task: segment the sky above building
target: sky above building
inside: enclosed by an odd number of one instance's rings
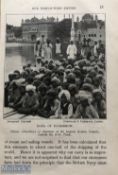
[[[44,18],[50,17],[54,17],[56,19],[57,17],[60,21],[61,20],[65,18],[71,18],[72,16],[72,14],[59,14],[61,15],[57,14],[58,15],[51,14],[45,15],[47,14],[7,14],[6,17],[6,23],[12,25],[16,26],[20,26],[21,24],[22,19],[24,20],[33,18],[34,16],[39,19]],[[75,22],[78,16],[80,21],[81,19],[84,14],[74,14],[74,20]],[[98,19],[105,20],[105,14],[97,14],[98,18]],[[94,18],[96,14],[93,14]]]

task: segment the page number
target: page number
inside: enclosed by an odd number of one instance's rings
[[[100,5],[100,9],[104,9],[104,6],[102,5]]]

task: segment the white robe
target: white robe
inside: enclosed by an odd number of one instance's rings
[[[95,45],[93,50],[94,54],[94,56],[97,56],[97,53],[98,45]]]
[[[61,43],[56,43],[56,54],[61,54]]]
[[[68,59],[75,59],[75,57],[77,53],[77,49],[76,45],[73,44],[72,46],[71,44],[67,47],[67,51]]]

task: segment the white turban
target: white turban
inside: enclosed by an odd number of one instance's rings
[[[40,41],[41,40],[39,36],[36,40],[36,41]]]
[[[79,98],[81,100],[87,99],[91,99],[92,98],[92,94],[86,91],[82,90],[80,90],[78,94],[77,93],[76,98]]]
[[[40,79],[44,77],[44,74],[39,74],[35,76],[36,79]]]
[[[70,96],[71,98],[70,93],[68,90],[62,90],[59,94],[59,98],[61,98],[64,93],[65,97],[66,95],[67,101],[70,101]]]
[[[27,85],[26,88],[27,93],[28,91],[32,91],[35,92],[36,88],[35,86],[31,85]]]
[[[25,79],[23,78],[19,78],[21,79],[18,79],[14,81],[18,87],[19,86],[23,84],[24,82],[25,84]]]
[[[102,90],[100,89],[94,89],[93,92],[93,94],[98,94],[103,95]]]

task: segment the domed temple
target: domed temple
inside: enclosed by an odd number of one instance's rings
[[[72,22],[73,26],[71,26],[70,32],[70,36],[73,32],[74,34],[73,38],[78,41],[82,41],[84,38],[94,40],[92,41],[96,41],[100,40],[104,42],[105,42],[105,21],[98,19],[98,16],[94,14],[84,14],[81,19],[76,15],[76,19]],[[57,24],[61,27],[61,20],[60,22],[58,18],[51,17],[43,18],[39,19],[35,17],[34,17],[31,19],[22,20],[22,25],[21,23],[22,31],[22,39],[25,41],[35,41],[35,40],[43,35],[46,37],[44,38],[49,38],[53,40],[54,36],[55,24]],[[63,19],[62,21],[65,22],[65,25],[68,29],[68,24],[67,24],[69,21],[67,19],[71,20],[69,15],[69,18]],[[74,18],[75,17],[71,18],[74,19]],[[61,30],[63,30],[62,28]],[[56,31],[55,33],[57,33]],[[70,37],[71,39],[71,36]]]

